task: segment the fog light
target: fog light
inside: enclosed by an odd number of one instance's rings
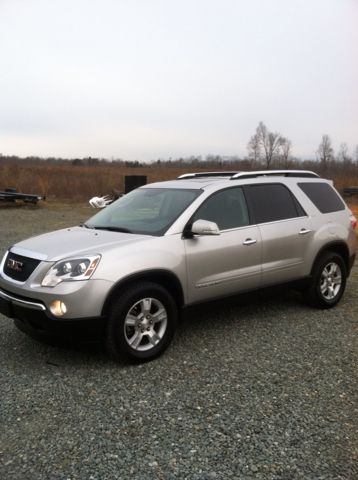
[[[66,304],[59,300],[54,300],[50,305],[50,310],[53,315],[58,317],[63,316],[67,311],[67,309]]]

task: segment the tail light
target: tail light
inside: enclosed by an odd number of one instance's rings
[[[355,229],[357,226],[357,218],[356,220],[355,216],[351,215],[350,218],[350,222],[353,229]]]

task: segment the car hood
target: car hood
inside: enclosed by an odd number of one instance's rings
[[[124,245],[147,240],[149,237],[146,235],[141,235],[90,229],[82,227],[73,227],[66,229],[60,230],[33,237],[15,244],[11,249],[13,253],[45,261],[56,261],[62,259],[81,255],[102,253],[113,248]]]

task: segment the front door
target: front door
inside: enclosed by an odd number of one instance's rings
[[[188,281],[188,297],[189,303],[212,299],[256,288],[260,285],[262,243],[259,229],[256,225],[251,226],[245,199],[242,188],[238,187],[231,187],[214,194],[205,201],[191,219],[191,223],[199,219],[215,222],[219,227],[220,235],[208,235],[196,236],[184,240],[186,256]]]

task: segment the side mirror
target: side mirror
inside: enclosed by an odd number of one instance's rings
[[[191,230],[191,233],[195,235],[220,235],[220,232],[217,224],[214,222],[199,219],[193,223]]]

